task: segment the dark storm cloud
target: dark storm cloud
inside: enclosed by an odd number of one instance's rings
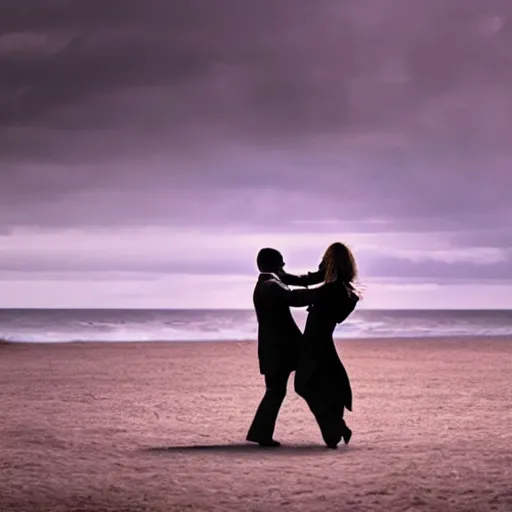
[[[300,31],[303,21],[310,19],[306,27],[314,30],[313,36],[318,37],[325,14],[320,16],[303,1],[291,3],[269,1],[245,3],[222,1],[216,3],[167,1],[141,2],[74,2],[35,3],[33,11],[9,1],[0,12],[3,27],[2,85],[20,96],[3,114],[4,125],[27,124],[56,129],[118,128],[127,121],[136,132],[155,135],[166,129],[165,138],[180,131],[194,132],[197,124],[206,124],[209,132],[217,126],[239,130],[244,127],[260,132],[267,131],[271,119],[289,129],[305,114],[319,116],[320,123],[325,123],[332,110],[325,105],[321,112],[316,112],[303,100],[311,86],[306,68],[319,53],[317,49],[311,55]],[[56,53],[40,51],[34,41],[40,33],[67,41]],[[341,30],[337,43],[346,39]],[[333,4],[329,1],[324,7],[331,10]],[[23,33],[26,39],[26,52],[23,47]],[[48,45],[42,37],[40,47]]]
[[[512,131],[512,6],[508,0],[385,0],[340,2],[336,0],[185,1],[6,0],[0,6],[0,212],[4,224],[74,225],[171,224],[241,225],[273,229],[292,229],[296,220],[334,219],[363,229],[369,218],[386,218],[392,222],[380,225],[382,231],[397,229],[456,229],[511,225],[512,215],[508,191],[512,186],[510,135]]]
[[[245,2],[222,0],[212,3],[193,1],[96,1],[14,2],[3,2],[0,12],[2,35],[0,42],[0,83],[10,101],[3,105],[2,125],[7,128],[30,126],[44,136],[46,130],[89,130],[122,128],[129,141],[133,137],[151,150],[151,142],[164,147],[171,136],[207,141],[215,130],[235,139],[279,144],[297,142],[290,137],[407,127],[422,134],[444,138],[443,111],[451,109],[451,125],[461,131],[457,136],[451,129],[446,147],[486,133],[467,123],[467,106],[477,96],[505,94],[512,74],[510,67],[510,5],[503,2],[434,1],[340,2],[326,0],[313,4],[306,0]],[[93,155],[80,149],[80,138],[77,147],[56,151],[50,143],[21,155],[7,143],[3,149],[13,157],[25,156],[53,160],[69,157],[82,161]],[[101,158],[120,155],[119,134],[113,133],[107,139],[97,138]],[[507,119],[499,101],[490,107],[502,119]],[[455,92],[463,94],[459,104],[450,96]],[[58,146],[60,134],[48,134]]]

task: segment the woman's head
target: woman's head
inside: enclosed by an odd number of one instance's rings
[[[338,280],[348,283],[352,283],[357,278],[357,268],[354,256],[351,251],[346,245],[339,242],[337,242],[330,245],[324,254],[321,265],[325,271],[325,282],[332,282]]]

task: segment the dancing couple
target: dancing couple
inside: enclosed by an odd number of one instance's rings
[[[318,270],[302,276],[291,275],[284,271],[285,262],[280,252],[275,249],[265,248],[258,253],[257,263],[260,273],[253,295],[253,300],[258,322],[258,353],[260,373],[264,375],[266,390],[247,435],[247,440],[265,447],[277,447],[281,444],[272,438],[278,413],[286,394],[290,374],[295,371],[294,387],[297,394],[305,399],[319,426],[324,441],[329,448],[335,449],[342,439],[348,444],[352,434],[344,420],[344,409],[352,411],[352,393],[349,378],[343,365],[338,356],[333,339],[333,332],[337,324],[343,322],[353,311],[359,299],[353,285],[357,272],[354,256],[348,247],[341,243],[334,243],[326,250]],[[290,307],[303,307],[309,306],[305,330],[302,334],[291,314]],[[305,287],[291,290],[289,286]],[[308,289],[311,285],[321,285],[314,288]]]

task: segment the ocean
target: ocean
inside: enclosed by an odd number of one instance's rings
[[[257,328],[255,313],[251,310],[144,310],[86,309],[0,309],[0,340],[16,342],[86,342],[95,341],[118,342],[143,341],[230,341],[255,340]],[[504,310],[356,310],[335,332],[335,338],[416,337],[491,336],[512,335],[512,311]],[[300,328],[304,327],[306,315],[305,310],[295,310],[294,315]]]

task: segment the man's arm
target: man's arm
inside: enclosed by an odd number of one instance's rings
[[[269,285],[269,290],[276,299],[283,302],[287,305],[293,307],[304,307],[310,305],[316,301],[319,293],[319,288],[308,290],[309,289],[292,290],[288,289],[284,284],[277,281],[272,281]]]
[[[320,268],[315,272],[308,272],[308,274],[299,276],[291,274],[289,274],[284,271],[279,272],[278,275],[283,283],[289,286],[303,286],[305,287],[322,283],[324,280],[325,272]]]

